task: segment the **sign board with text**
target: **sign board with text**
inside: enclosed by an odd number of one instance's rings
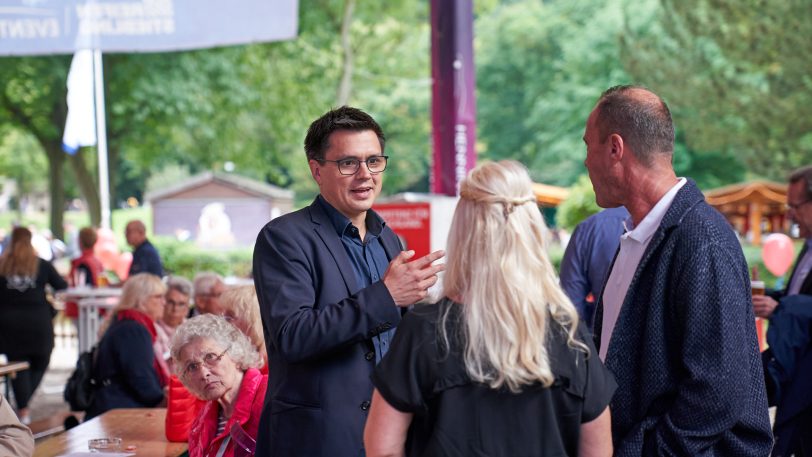
[[[0,0],[0,55],[72,54],[79,49],[98,49],[105,53],[116,52],[158,52],[184,50],[290,39],[296,37],[298,25],[298,0],[139,0],[127,1],[95,0]]]

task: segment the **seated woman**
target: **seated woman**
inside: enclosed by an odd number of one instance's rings
[[[262,372],[267,373],[267,354],[262,326],[262,321],[259,310],[259,303],[254,285],[245,285],[228,289],[221,295],[220,300],[223,310],[223,316],[241,331],[248,336],[252,344],[262,357],[265,364]]]
[[[390,349],[372,375],[375,389],[364,435],[366,456],[535,456],[548,455],[612,456],[609,403],[616,387],[613,378],[601,363],[585,327],[579,325],[577,312],[561,288],[545,250],[545,226],[533,195],[530,178],[522,165],[512,161],[485,164],[475,168],[461,184],[459,200],[449,234],[443,290],[446,297],[435,305],[418,305],[401,321]]]
[[[190,308],[190,301],[192,289],[192,283],[187,279],[180,276],[168,276],[165,282],[167,289],[165,297],[164,315],[156,321],[155,326],[157,334],[154,346],[155,352],[165,364],[167,371],[171,373],[171,358],[170,349],[171,339],[177,327],[185,320]]]
[[[172,340],[171,351],[175,370],[185,387],[197,397],[206,402],[189,431],[189,453],[190,457],[213,456],[252,455],[267,386],[267,375],[262,375],[258,369],[262,363],[262,359],[247,337],[223,317],[209,314],[204,314],[188,320],[179,326]]]
[[[147,273],[140,273],[130,277],[124,285],[119,303],[109,314],[101,328],[102,336],[99,346],[94,375],[101,384],[86,415],[86,420],[115,408],[157,407],[164,399],[164,388],[168,380],[168,373],[164,372],[153,348],[156,336],[155,321],[163,315],[166,287],[158,276]]]

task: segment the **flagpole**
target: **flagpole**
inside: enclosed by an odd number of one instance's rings
[[[95,104],[97,143],[98,166],[99,180],[99,192],[101,216],[101,228],[111,229],[110,193],[109,188],[108,159],[105,112],[104,85],[102,51],[98,48],[94,48],[93,53]]]

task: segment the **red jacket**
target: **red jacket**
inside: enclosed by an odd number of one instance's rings
[[[243,430],[255,441],[267,387],[268,377],[260,373],[258,369],[250,368],[245,372],[233,411],[222,434],[216,436],[219,405],[216,400],[206,402],[192,426],[189,432],[189,457],[212,457],[216,455],[224,439],[228,436],[234,424],[238,423]],[[232,457],[246,454],[235,453],[234,446],[235,439],[232,432],[232,437],[225,452],[223,457]]]
[[[70,284],[74,287],[81,287],[85,284],[74,284],[76,271],[80,266],[84,266],[90,271],[91,277],[89,278],[93,287],[98,286],[98,277],[104,272],[104,268],[99,259],[95,257],[92,249],[82,251],[81,255],[71,261],[71,269],[68,278]],[[76,302],[66,302],[64,313],[66,317],[74,318],[78,317],[78,307]]]
[[[172,375],[170,379],[167,396],[168,400],[167,405],[167,411],[165,423],[165,433],[168,441],[177,442],[188,442],[189,431],[193,422],[194,422],[202,408],[207,402],[199,399],[189,392],[176,375]]]

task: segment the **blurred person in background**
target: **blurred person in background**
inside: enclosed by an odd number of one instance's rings
[[[222,295],[220,299],[224,311],[223,316],[234,325],[249,338],[253,346],[262,356],[266,364],[264,366],[267,374],[267,356],[258,299],[254,285],[245,285],[232,288],[225,291]]]
[[[72,287],[95,287],[100,286],[100,278],[103,276],[104,268],[101,262],[94,254],[94,247],[98,238],[95,228],[91,227],[85,227],[80,230],[78,236],[80,251],[79,256],[71,261],[71,267],[68,280]],[[78,306],[76,302],[70,301],[65,303],[64,316],[73,319],[78,318]]]
[[[133,257],[129,272],[129,276],[141,273],[150,273],[161,278],[163,275],[163,268],[159,254],[157,250],[146,237],[146,228],[143,222],[139,220],[132,220],[127,225],[125,229],[125,235],[127,243],[133,248]]]
[[[86,414],[86,420],[115,408],[133,408],[156,407],[164,401],[164,388],[167,384],[169,377],[153,348],[157,335],[154,323],[164,315],[166,287],[159,277],[149,273],[141,273],[129,277],[123,287],[119,304],[111,311],[102,325],[94,376],[101,385],[96,391],[93,401]]]
[[[561,288],[546,251],[545,226],[532,191],[532,183],[525,168],[517,162],[505,161],[477,166],[462,183],[448,239],[446,273],[443,279],[444,299],[433,305],[418,305],[402,319],[390,350],[372,374],[375,390],[364,436],[366,456],[508,456],[529,455],[612,456],[612,447],[609,403],[617,384],[600,361],[588,331],[579,322],[577,311]]]
[[[171,360],[170,347],[171,339],[177,327],[185,320],[190,308],[190,302],[192,291],[192,283],[186,278],[179,276],[169,276],[165,281],[167,289],[165,297],[165,304],[163,316],[155,322],[156,334],[156,338],[154,347],[156,355],[160,356],[161,360],[165,361],[167,365],[167,371],[171,373]]]
[[[5,353],[11,361],[24,361],[30,364],[29,369],[19,372],[11,382],[13,387],[20,419],[26,425],[30,423],[29,401],[42,379],[49,364],[51,352],[54,346],[54,330],[52,320],[56,312],[46,296],[46,285],[58,290],[67,288],[67,283],[56,271],[51,263],[39,258],[32,244],[32,232],[26,228],[18,227],[12,230],[10,244],[0,257],[0,353]]]
[[[219,274],[212,272],[201,272],[196,275],[194,279],[194,308],[192,314],[196,315],[209,313],[218,315],[222,315],[224,310],[220,302],[220,298],[222,294],[227,288],[222,278]]]
[[[263,364],[262,358],[254,348],[247,336],[221,316],[206,314],[189,319],[178,328],[173,338],[171,352],[176,373],[188,390],[205,403],[191,427],[188,439],[190,457],[215,456],[253,455],[258,427],[267,385],[267,375],[261,374],[258,368]]]
[[[605,209],[587,218],[577,225],[566,247],[560,266],[560,284],[578,311],[581,319],[589,330],[592,330],[596,302],[603,288],[610,267],[620,244],[620,237],[624,231],[624,223],[630,215],[626,209],[622,207]]]

